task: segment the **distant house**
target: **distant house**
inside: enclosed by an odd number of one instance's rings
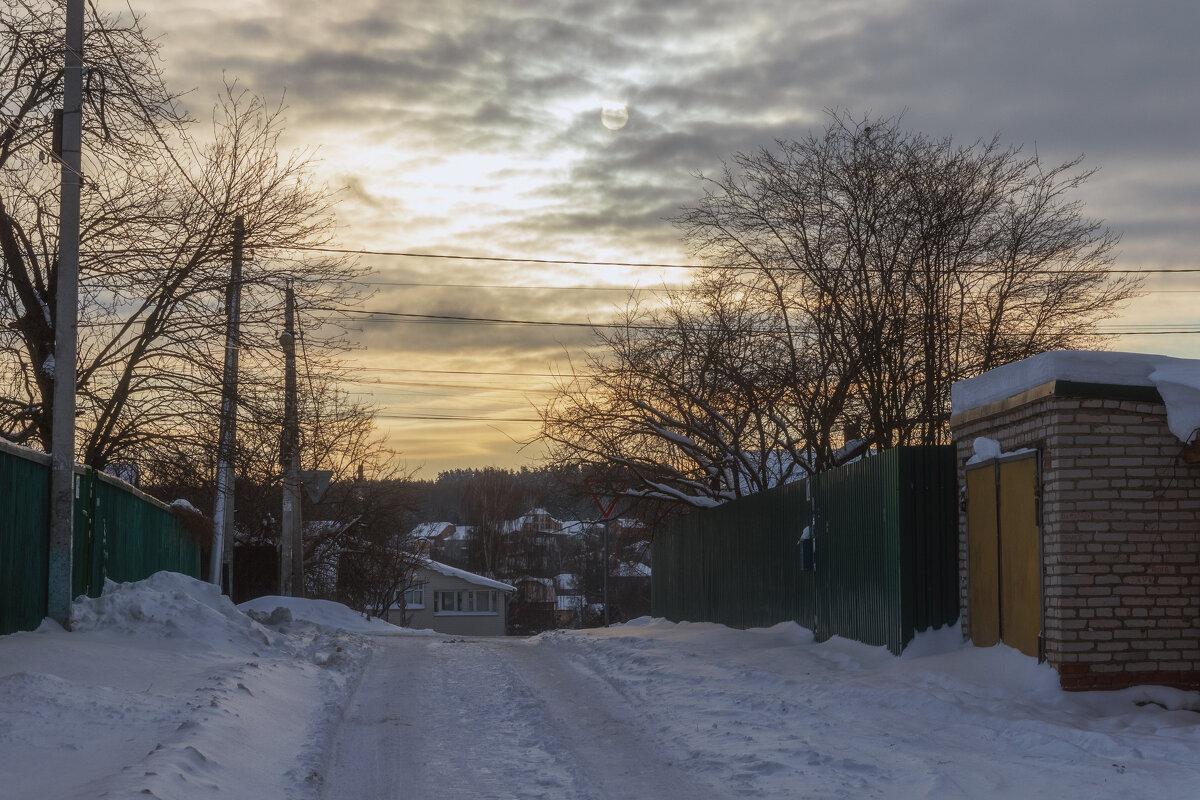
[[[502,526],[502,533],[556,533],[562,531],[563,523],[556,519],[544,509],[537,508],[529,511],[516,519],[505,521]]]
[[[560,595],[556,596],[555,611],[555,625],[559,628],[577,628],[581,626],[584,620],[587,608],[586,596],[580,595]]]
[[[417,553],[439,562],[456,566],[465,564],[467,560],[468,542],[472,527],[446,522],[427,522],[416,526],[410,535],[414,542]]]
[[[448,634],[476,636],[502,636],[506,633],[509,596],[516,591],[512,586],[432,560],[426,560],[415,569],[413,579],[398,602],[389,611],[388,620],[396,624],[405,624],[416,629],[429,629]]]
[[[556,610],[556,595],[554,579],[523,576],[513,581],[516,591],[513,603],[510,629],[512,633],[521,634],[535,633],[555,628]]]

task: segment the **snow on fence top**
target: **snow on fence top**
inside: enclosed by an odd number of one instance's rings
[[[957,382],[951,387],[952,413],[960,414],[1013,396],[1055,380],[1112,385],[1152,387],[1157,389],[1167,408],[1168,425],[1172,433],[1184,443],[1192,441],[1200,427],[1200,360],[1176,358],[1149,354],[1091,351],[1051,351],[999,367],[976,377]]]

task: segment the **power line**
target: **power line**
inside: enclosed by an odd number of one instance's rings
[[[424,414],[377,414],[376,418],[403,420],[461,421],[500,422],[523,423],[541,423],[542,419],[526,418],[503,418],[479,416]]]
[[[360,371],[373,372],[402,372],[428,374],[467,375],[486,375],[510,377],[514,376],[521,377],[562,377],[562,375],[554,373],[513,372],[501,371],[477,371],[455,370],[443,370],[408,368],[378,367],[369,367],[363,366],[355,368]]]
[[[521,388],[479,385],[412,381],[393,381],[377,379],[370,380],[354,379],[347,379],[342,382],[358,385],[369,386],[421,387],[492,391],[552,393],[558,391],[550,388]]]
[[[414,258],[484,261],[515,263],[532,263],[589,266],[610,266],[644,268],[707,269],[707,266],[660,263],[644,263],[609,261],[595,261],[545,258],[487,256],[406,252],[293,245],[264,245],[258,249],[293,250],[340,254],[388,256]]]
[[[578,291],[610,291],[614,292],[657,291],[660,287],[616,286],[561,286],[539,285],[485,284],[439,283],[384,281],[348,281],[354,285],[413,287],[426,288],[441,288],[523,290]],[[680,289],[687,288],[681,286],[675,287],[670,286],[662,288],[671,289]]]
[[[641,268],[663,268],[700,270],[721,268],[711,265],[609,261],[598,261],[528,257],[470,255],[381,250],[377,249],[357,249],[294,245],[262,245],[260,249],[305,251],[357,255],[369,255],[413,258],[458,260],[591,266],[607,266]],[[1189,274],[1200,273],[1200,267],[1188,268],[1109,269],[1103,268],[1071,270],[1063,274],[1127,274],[1131,275],[1154,274]],[[1057,274],[1060,270],[1043,269],[1028,271],[1033,274]],[[967,269],[960,272],[988,274],[996,270]]]
[[[1141,335],[1173,335],[1200,334],[1200,329],[1182,329],[1178,330],[1137,330],[1115,331],[1100,331],[1106,335],[1122,336]]]
[[[332,311],[339,314],[357,314],[383,317],[405,322],[431,322],[469,324],[495,324],[512,325],[572,327],[592,328],[597,327],[627,327],[614,323],[599,323],[564,321],[549,321],[472,317],[456,315],[442,315],[373,310],[341,309],[319,309],[326,311]]]
[[[670,331],[675,330],[675,326],[590,322],[514,319],[473,317],[458,315],[444,315],[422,314],[376,310],[348,310],[337,311],[343,314],[360,314],[371,317],[383,317],[396,322],[464,324],[519,325],[538,327],[616,328],[620,329]],[[1107,334],[1150,333],[1150,331],[1139,331],[1144,327],[1162,327],[1129,325],[1122,329],[1099,329],[1098,332]],[[1153,331],[1153,333],[1196,333],[1200,330],[1183,329],[1176,330]],[[1185,326],[1189,323],[1178,323]]]
[[[45,156],[54,164],[69,171],[77,176],[81,182],[81,186],[85,184],[87,179],[82,171],[65,162],[62,157],[36,139],[29,139],[29,144]],[[7,127],[14,130],[20,130],[16,123],[19,118],[5,115],[0,111],[0,118],[6,118],[10,121]]]

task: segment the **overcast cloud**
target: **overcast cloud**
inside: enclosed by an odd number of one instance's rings
[[[1198,267],[1200,187],[1200,72],[1194,41],[1200,10],[1193,2],[1085,0],[831,2],[827,0],[630,0],[604,3],[560,0],[385,2],[378,0],[260,0],[249,2],[151,0],[137,5],[150,28],[162,33],[168,78],[175,88],[198,87],[188,100],[200,117],[224,74],[269,97],[287,90],[290,146],[319,146],[324,179],[344,190],[342,244],[371,249],[631,261],[686,261],[688,256],[668,218],[699,195],[696,172],[712,172],[730,155],[821,127],[825,108],[904,117],[909,128],[966,142],[996,134],[1059,162],[1081,155],[1101,170],[1080,196],[1090,212],[1124,234],[1120,257],[1124,267]],[[547,373],[567,352],[578,358],[588,338],[581,329],[416,324],[362,322],[363,363],[404,368]],[[613,292],[382,287],[370,307],[394,311],[521,319],[601,320],[622,297]],[[654,286],[682,279],[678,272],[370,258],[380,281],[473,284]],[[394,421],[394,444],[430,476],[447,465],[520,464],[511,441],[485,425]],[[447,414],[526,417],[541,394],[481,395],[439,388],[440,394],[377,393],[392,415],[440,409]],[[1125,321],[1194,321],[1193,294],[1153,294],[1131,306]],[[1194,355],[1192,340],[1127,336],[1118,347]],[[602,103],[626,104],[630,122],[614,132],[599,123]],[[1148,288],[1198,288],[1193,281],[1151,279]],[[494,379],[497,384],[545,386],[537,377]],[[531,425],[502,425],[513,438],[529,437]]]

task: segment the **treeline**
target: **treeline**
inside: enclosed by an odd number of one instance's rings
[[[441,472],[435,479],[398,481],[398,488],[409,496],[411,504],[404,517],[408,530],[423,522],[449,522],[459,525],[477,525],[511,520],[534,508],[543,508],[556,518],[564,520],[595,519],[600,514],[589,492],[583,472],[576,467],[552,467],[509,469],[488,467],[476,469],[457,469]]]

